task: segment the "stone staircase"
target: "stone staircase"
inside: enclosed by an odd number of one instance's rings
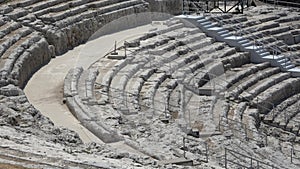
[[[211,17],[200,16],[188,17],[190,16],[179,16],[179,18],[185,18],[191,20],[201,28],[205,32],[210,36],[214,37],[219,41],[225,42],[231,46],[237,47],[243,51],[247,51],[251,53],[251,60],[256,63],[264,62],[266,61],[271,62],[272,66],[276,66],[280,67],[282,71],[286,71],[291,72],[293,76],[299,76],[297,75],[300,71],[284,54],[277,53],[277,49],[279,47],[279,43],[285,44],[277,40],[275,45],[277,48],[270,47],[273,49],[272,53],[268,50],[268,46],[262,46],[262,42],[258,41],[254,42],[250,39],[249,34],[252,34],[247,32],[248,37],[241,36],[234,34],[228,30],[218,25],[220,23],[213,23],[210,18]],[[270,26],[266,26],[262,28],[262,30],[275,27],[279,24],[277,23],[274,24],[270,24]],[[276,19],[278,17],[269,17],[261,21],[267,21],[271,19]],[[217,20],[217,22],[221,22],[221,20]],[[212,17],[214,19],[217,17]],[[274,45],[269,45],[274,47]]]

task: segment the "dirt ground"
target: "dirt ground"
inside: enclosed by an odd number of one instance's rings
[[[16,165],[8,164],[4,163],[0,163],[0,168],[3,169],[30,169],[28,168]]]

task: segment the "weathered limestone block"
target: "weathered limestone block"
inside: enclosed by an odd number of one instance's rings
[[[13,21],[9,21],[5,23],[9,25],[0,31],[1,32],[5,35],[6,35],[15,30],[22,27],[23,26],[19,23]],[[1,38],[3,38],[2,36]]]
[[[23,91],[19,88],[11,84],[8,85],[0,88],[0,95],[9,96],[17,96],[23,94]]]
[[[15,9],[13,7],[5,5],[1,5],[0,8],[0,14],[3,15],[1,14],[6,14],[11,12]]]
[[[151,12],[157,12],[173,14],[180,14],[182,13],[183,1],[181,0],[146,0],[149,4]]]
[[[6,15],[12,19],[14,20],[18,20],[17,19],[22,17],[28,14],[28,11],[21,8],[18,8],[13,11],[7,14]]]
[[[270,88],[266,90],[258,96],[259,98],[257,102],[260,106],[259,107],[260,113],[264,114],[269,111],[268,110],[268,109],[272,109],[272,105],[269,103],[272,103],[276,105],[282,100],[283,100],[293,95],[294,94],[299,92],[300,79],[296,78],[290,78],[281,83],[280,83],[271,88]]]
[[[245,64],[250,63],[250,58],[249,54],[245,53],[237,53],[235,54],[230,56],[223,59],[222,60],[222,61],[224,65],[226,64],[230,64],[231,66],[231,68],[238,67],[239,67]]]
[[[95,68],[96,69],[89,69],[88,77],[86,83],[86,88],[85,88],[86,90],[87,98],[90,99],[94,98],[94,85],[97,77],[99,73],[99,70]]]
[[[45,37],[47,39],[48,43],[54,46],[55,46],[56,55],[59,55],[65,52],[72,47],[68,46],[66,33],[61,31],[57,29],[51,29],[46,32]]]
[[[78,67],[70,70],[69,71],[64,80],[64,89],[63,96],[66,97],[70,97],[74,96],[78,94],[77,87],[79,78],[83,71],[83,69],[82,67]]]
[[[26,53],[22,54],[16,61],[14,67],[12,71],[12,75],[13,79],[17,80],[18,82],[16,85],[20,86],[22,88],[24,87],[29,79],[32,75],[34,73],[43,66],[48,63],[51,59],[51,55],[48,47],[49,45],[45,38],[41,38],[39,41],[38,38],[36,40],[32,40],[28,43],[35,43],[28,48]]]
[[[280,34],[274,35],[273,35],[276,39],[283,40],[287,45],[291,45],[295,44],[295,42],[293,36],[290,32],[285,32]]]
[[[78,95],[73,97],[69,97],[65,100],[67,105],[70,110],[79,121],[88,129],[103,141],[107,143],[116,142],[123,140],[123,138],[118,134],[114,131],[110,130],[109,128],[104,126],[103,121],[102,123],[100,119],[99,122],[94,116],[93,118],[92,112],[88,112],[90,111],[81,101],[81,100]]]

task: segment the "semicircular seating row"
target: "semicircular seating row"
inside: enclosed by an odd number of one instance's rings
[[[126,43],[127,57],[114,58],[109,55],[100,59],[87,70],[82,71],[73,78],[73,86],[66,87],[71,94],[65,97],[79,96],[80,100],[88,109],[89,119],[97,121],[104,126],[110,126],[123,139],[132,141],[139,145],[144,152],[149,149],[158,150],[161,145],[147,147],[144,138],[147,132],[146,140],[150,142],[154,140],[163,140],[167,138],[168,142],[175,142],[180,145],[178,138],[173,136],[176,132],[179,137],[185,133],[198,132],[215,132],[218,126],[218,117],[222,116],[240,123],[230,124],[240,132],[234,133],[244,138],[249,128],[256,132],[256,122],[251,115],[254,111],[258,115],[263,107],[269,108],[264,101],[277,103],[293,94],[273,96],[280,91],[288,90],[298,94],[296,85],[300,83],[300,79],[292,78],[290,73],[281,72],[278,67],[273,67],[267,62],[256,64],[250,63],[250,53],[236,51],[236,49],[208,37],[196,27],[188,27],[176,19],[171,19],[163,23],[169,26],[161,30],[150,32],[136,39]],[[250,136],[261,140],[261,136],[253,132]],[[241,130],[241,124],[247,124],[247,129]],[[125,48],[119,48],[118,53],[123,54]],[[154,134],[149,133],[164,133],[159,138]],[[261,108],[257,110],[256,105]]]
[[[50,61],[51,57],[61,54],[87,41],[94,32],[107,23],[123,16],[146,11],[148,10],[148,4],[141,0],[71,0],[54,0],[50,1],[36,0],[25,0],[23,1],[15,0],[9,1],[0,1],[0,35],[1,39],[0,46],[1,65],[0,63],[1,79],[1,87],[11,83],[23,88],[31,75],[41,67]]]

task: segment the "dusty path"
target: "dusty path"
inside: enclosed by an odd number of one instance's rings
[[[80,123],[70,112],[66,106],[62,103],[63,95],[63,84],[64,78],[71,67],[81,66],[86,69],[90,65],[111,50],[115,41],[119,42],[123,40],[127,40],[133,37],[153,29],[153,27],[150,23],[149,25],[142,26],[103,36],[97,39],[75,48],[63,55],[51,60],[50,63],[45,66],[35,73],[28,83],[24,90],[31,104],[33,104],[44,115],[48,117],[53,121],[55,125],[68,128],[77,132],[82,140],[86,143],[93,141],[93,142],[103,142],[86,129]]]

